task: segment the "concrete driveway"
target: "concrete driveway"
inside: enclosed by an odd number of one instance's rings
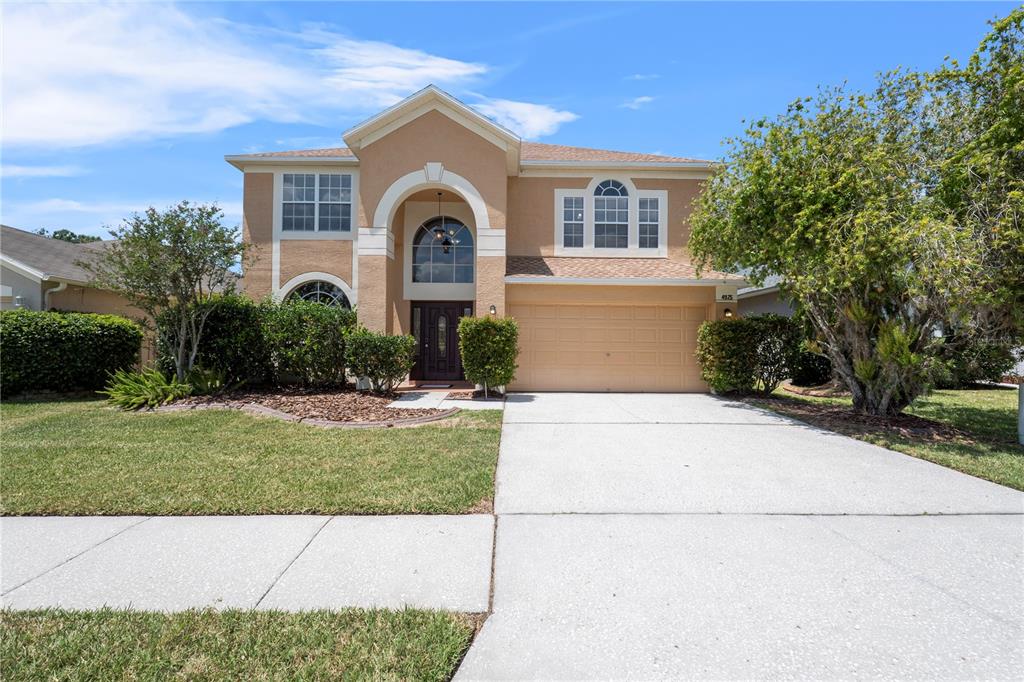
[[[458,679],[963,678],[1018,679],[1024,662],[1024,494],[909,457],[802,425],[740,404],[700,395],[523,394],[511,396],[506,408],[497,484],[496,510],[498,517],[492,614],[460,668]]]

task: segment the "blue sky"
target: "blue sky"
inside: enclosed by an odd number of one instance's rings
[[[847,82],[854,87],[870,87],[876,72],[896,67],[933,68],[946,56],[967,58],[987,30],[986,20],[1009,13],[1015,3],[793,4],[435,3],[268,3],[107,5],[4,5],[0,220],[23,229],[68,229],[100,235],[130,212],[183,199],[220,202],[232,224],[240,220],[241,174],[222,160],[225,154],[341,145],[341,132],[431,81],[530,139],[553,143],[710,158],[722,156],[721,139],[742,131],[742,120],[778,113],[794,98],[813,93],[817,85]]]

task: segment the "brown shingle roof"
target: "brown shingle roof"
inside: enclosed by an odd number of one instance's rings
[[[628,163],[709,163],[704,160],[692,158],[606,150],[523,141],[521,145],[521,160],[528,162],[541,162],[545,161],[560,162],[598,162],[613,163],[617,162]],[[356,158],[348,147],[329,148],[255,153],[246,156],[260,158],[318,158],[339,157]]]
[[[682,280],[698,279],[697,268],[688,262],[656,258],[598,258],[576,257],[535,257],[511,256],[506,259],[506,275],[543,281],[552,278],[577,279],[649,279]],[[742,283],[741,277],[727,273],[705,270],[700,273],[699,279],[726,281]]]
[[[521,160],[526,161],[585,161],[608,162],[641,163],[706,163],[706,160],[684,157],[678,157],[655,154],[616,151],[523,141],[521,145]]]

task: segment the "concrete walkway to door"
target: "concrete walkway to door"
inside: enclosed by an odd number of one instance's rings
[[[702,395],[523,394],[511,396],[506,408],[496,492],[497,531],[492,613],[459,670],[458,679],[635,679],[842,678],[1017,679],[1024,664],[1024,494],[900,454],[803,425],[739,404]]]

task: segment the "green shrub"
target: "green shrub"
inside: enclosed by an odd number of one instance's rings
[[[513,318],[475,317],[462,317],[459,324],[459,344],[463,367],[467,380],[484,386],[485,395],[491,387],[507,385],[514,380],[517,368],[518,344],[518,325]]]
[[[141,327],[136,323],[120,316],[77,313],[43,312],[15,310],[0,312],[0,388],[5,396],[31,390],[94,390],[102,387],[110,373],[133,366],[138,361],[143,335]]]
[[[801,343],[799,353],[794,367],[791,374],[791,380],[794,385],[805,387],[819,386],[831,381],[833,375],[832,364],[828,357],[812,351],[806,341]]]
[[[732,393],[748,393],[754,389],[754,375],[757,363],[756,343],[753,327],[746,323],[745,318],[725,318],[727,319],[703,322],[698,330],[696,356],[702,370],[702,377],[714,392],[723,394]]]
[[[748,393],[757,391],[767,395],[773,392],[784,379],[790,376],[798,360],[802,333],[800,325],[792,319],[773,314],[704,322],[698,331],[697,358],[702,368],[702,377],[716,393]]]
[[[1017,361],[1015,350],[1019,343],[1003,343],[979,340],[972,340],[957,350],[947,365],[947,373],[938,383],[938,387],[952,389],[969,387],[977,382],[986,381],[998,382],[1013,369]]]
[[[803,333],[799,324],[792,319],[775,314],[771,313],[743,318],[745,322],[753,327],[757,353],[754,374],[755,388],[764,394],[770,394],[780,385],[782,381],[790,376],[798,361]]]
[[[196,395],[210,395],[220,393],[224,391],[232,385],[227,381],[224,373],[218,370],[201,368],[197,366],[187,374],[186,382],[191,388],[191,394]]]
[[[346,351],[346,335],[354,328],[356,320],[355,312],[346,308],[328,306],[299,299],[286,301],[277,305],[268,304],[263,307],[263,333],[277,381],[297,380],[306,385],[341,385],[345,383]]]
[[[355,376],[368,379],[372,391],[384,394],[391,393],[406,377],[414,366],[416,351],[416,342],[412,336],[394,336],[372,332],[359,327],[347,335],[346,361],[351,371]]]
[[[98,392],[107,396],[110,403],[126,410],[134,410],[146,407],[153,408],[181,398],[188,397],[191,393],[191,386],[186,383],[180,383],[174,378],[169,379],[159,370],[154,367],[137,372],[119,370],[112,374],[105,389]]]
[[[204,326],[194,366],[222,374],[225,384],[250,383],[262,383],[271,376],[271,356],[264,332],[264,318],[269,305],[262,305],[242,296],[232,295],[216,298],[204,304],[210,310]],[[170,348],[164,338],[159,338],[157,350],[158,356],[158,367],[165,371],[173,371],[176,349]],[[172,311],[165,311],[158,320],[158,326],[171,323],[175,316]]]

